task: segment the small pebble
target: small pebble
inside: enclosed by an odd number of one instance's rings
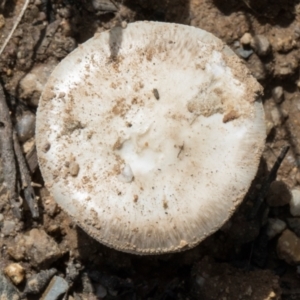
[[[272,96],[275,102],[275,103],[279,104],[283,102],[284,98],[283,89],[281,86],[279,86],[275,87],[272,91]]]
[[[47,288],[43,294],[41,298],[41,300],[55,300],[60,299],[60,296],[64,294],[68,289],[68,284],[62,277],[58,276],[54,276],[50,282]]]
[[[4,221],[3,222],[3,226],[1,230],[1,232],[5,235],[3,236],[8,236],[13,233],[15,232],[16,226],[16,222],[11,220],[6,220]]]
[[[44,208],[46,212],[49,216],[54,217],[57,212],[58,214],[58,210],[59,212],[58,206],[54,199],[50,196],[47,196],[49,197],[45,200],[44,204]]]
[[[94,288],[91,280],[86,272],[83,272],[81,276],[81,280],[83,288],[83,292],[86,293],[92,293],[94,292]]]
[[[287,218],[287,223],[290,229],[299,237],[300,237],[300,218]]]
[[[267,55],[270,51],[270,43],[268,39],[263,35],[256,35],[251,41],[251,46],[259,56],[263,56]]]
[[[271,133],[275,126],[274,125],[273,121],[266,121],[266,134],[267,136]]]
[[[101,299],[105,298],[107,294],[107,290],[102,285],[98,285],[96,288],[96,293],[97,297],[101,298]]]
[[[284,182],[280,181],[273,181],[270,186],[270,187],[266,200],[270,207],[278,207],[283,206],[289,204],[290,201],[292,197],[291,192],[290,192],[288,187]]]
[[[244,59],[248,59],[253,53],[253,50],[251,49],[246,49],[242,47],[237,48],[235,51],[237,54],[237,55]]]
[[[21,98],[26,99],[30,105],[38,106],[39,99],[42,91],[47,81],[49,76],[53,70],[57,63],[56,61],[50,61],[46,64],[38,65],[31,70],[21,79],[20,84],[20,94]]]
[[[19,294],[17,290],[10,281],[6,278],[4,274],[0,271],[0,284],[1,300],[19,300],[20,298]]]
[[[271,239],[278,235],[279,234],[284,230],[286,229],[286,223],[283,221],[279,219],[277,219],[269,218],[268,221],[267,236],[268,234],[269,239]]]
[[[198,275],[195,280],[196,280],[196,283],[202,288],[203,288],[205,284],[205,280],[207,280],[202,276]]]
[[[42,292],[51,279],[57,272],[58,271],[54,268],[48,270],[44,270],[32,276],[27,280],[25,288],[23,293],[23,297],[29,294],[38,294]]]
[[[17,285],[21,283],[24,279],[25,275],[25,270],[20,264],[16,263],[13,263],[9,265],[4,269],[4,272],[12,281],[15,285]]]
[[[41,267],[45,268],[49,266],[53,262],[60,258],[62,254],[57,244],[54,239],[47,235],[47,234],[44,230],[35,228],[29,231],[29,235],[24,236],[25,240],[24,247],[25,247],[25,251],[27,255],[30,259],[31,264],[35,267]]]
[[[240,42],[238,41],[234,41],[233,46],[235,48],[239,48],[240,46]]]
[[[35,128],[35,115],[32,113],[28,111],[27,111],[17,118],[17,120],[16,129],[18,137],[21,142],[24,142],[28,140],[34,136]]]
[[[280,110],[276,107],[274,107],[271,111],[271,115],[274,125],[277,126],[281,125],[284,122],[288,115],[286,111],[284,110]]]
[[[251,297],[251,296],[253,292],[253,290],[251,286],[248,286],[248,287],[245,292],[244,295],[250,297]]]
[[[119,9],[114,4],[114,2],[107,0],[93,0],[91,1],[93,6],[96,10],[107,12],[115,12]]]
[[[298,189],[294,189],[290,192],[292,193],[292,198],[290,202],[290,213],[294,216],[300,216],[300,190]]]
[[[247,65],[251,72],[254,77],[258,80],[263,80],[266,78],[267,72],[265,65],[266,64],[263,64],[259,57],[254,53],[254,54],[250,56],[247,62]]]
[[[277,252],[279,257],[287,262],[287,263],[292,264],[299,264],[300,262],[300,238],[294,233],[288,229],[286,229],[281,235],[277,243]]]
[[[76,177],[78,175],[79,171],[80,167],[79,169],[79,164],[73,161],[71,163],[70,161],[69,169],[69,173],[70,171],[71,176]]]
[[[250,33],[246,33],[241,37],[240,42],[242,45],[250,45],[253,38],[251,34]]]

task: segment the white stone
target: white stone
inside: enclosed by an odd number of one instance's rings
[[[270,239],[271,239],[282,232],[286,227],[286,223],[283,221],[279,219],[268,218],[268,225],[267,234],[269,238]]]
[[[294,189],[290,192],[292,192],[292,198],[290,202],[290,213],[294,216],[300,216],[300,189]]]

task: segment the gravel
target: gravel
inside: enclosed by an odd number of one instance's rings
[[[258,56],[265,56],[270,53],[271,47],[270,43],[267,37],[263,35],[256,35],[251,41],[251,47],[254,49]]]

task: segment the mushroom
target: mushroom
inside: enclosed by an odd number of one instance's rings
[[[59,205],[91,236],[106,245],[122,251],[143,255],[182,251],[194,247],[224,224],[242,201],[256,173],[264,145],[265,136],[264,113],[260,98],[262,89],[239,58],[221,40],[201,29],[183,25],[154,22],[137,22],[128,25],[125,29],[117,28],[96,35],[67,56],[55,69],[44,88],[38,107],[36,129],[36,141],[40,167],[47,187]]]

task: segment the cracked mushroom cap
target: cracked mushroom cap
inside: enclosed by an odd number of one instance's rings
[[[151,22],[138,22],[128,25],[126,29],[117,28],[96,35],[67,56],[56,68],[50,77],[41,97],[37,115],[36,140],[41,171],[47,186],[57,202],[86,232],[102,243],[119,250],[139,254],[155,254],[180,251],[193,247],[223,225],[243,199],[256,173],[264,144],[265,134],[263,107],[259,99],[261,88],[244,65],[228,47],[210,33],[197,28],[182,25]]]

